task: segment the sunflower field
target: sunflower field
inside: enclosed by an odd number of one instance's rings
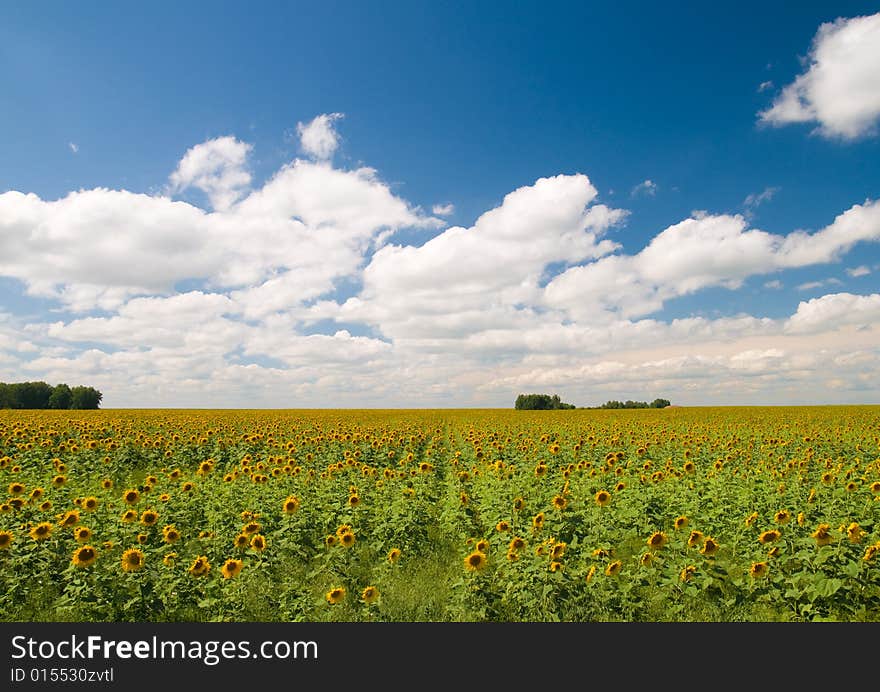
[[[534,411],[496,410],[174,410],[0,411],[0,612],[4,621],[138,622],[264,621],[880,621],[880,406],[833,406]]]

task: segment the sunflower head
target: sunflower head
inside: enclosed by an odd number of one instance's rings
[[[353,546],[356,541],[354,533],[344,533],[339,537],[339,541],[341,545],[347,548]]]
[[[283,510],[285,514],[293,514],[299,509],[300,503],[298,498],[294,496],[290,496],[284,501],[283,506]]]
[[[567,505],[567,499],[560,495],[556,495],[553,499],[552,503],[554,508],[558,510],[564,509]]]
[[[158,520],[158,515],[153,509],[148,509],[143,511],[140,517],[140,523],[146,526],[151,526],[155,525]]]
[[[703,546],[700,551],[703,555],[711,557],[717,553],[720,547],[714,539],[708,536],[703,542]]]
[[[14,540],[14,534],[8,531],[4,530],[0,532],[0,550],[9,548]]]
[[[400,558],[401,554],[401,550],[397,548],[392,548],[387,555],[387,560],[393,564],[397,562]]]
[[[781,536],[781,532],[775,529],[762,532],[757,540],[762,544],[769,544],[775,542],[779,540]]]
[[[265,537],[261,534],[255,534],[250,541],[250,545],[251,549],[257,552],[263,552],[266,548],[266,541]]]
[[[475,572],[485,568],[488,562],[487,556],[481,552],[476,550],[468,554],[464,559],[464,563],[466,570]]]
[[[73,564],[81,568],[87,567],[93,564],[97,558],[97,551],[92,545],[84,545],[74,551],[72,559]]]
[[[611,494],[604,490],[599,490],[594,497],[596,504],[601,507],[607,506],[611,501]]]
[[[674,527],[676,530],[680,530],[684,528],[688,525],[689,521],[688,517],[684,516],[680,516],[675,519],[674,523]]]
[[[132,572],[140,570],[144,566],[145,560],[144,554],[141,550],[132,548],[125,551],[122,555],[121,562],[122,570],[126,572]]]
[[[654,550],[658,550],[664,547],[667,541],[667,537],[666,534],[660,531],[656,531],[647,539],[647,543],[648,547]]]
[[[361,594],[361,598],[364,603],[370,604],[374,603],[378,600],[379,594],[378,589],[374,586],[368,586],[363,589]]]
[[[769,572],[769,563],[761,561],[763,562],[756,562],[751,564],[750,568],[749,573],[752,578],[762,578],[766,576]]]
[[[609,563],[608,564],[605,569],[605,574],[608,576],[615,576],[619,575],[622,569],[622,561],[616,560]]]
[[[188,569],[189,574],[196,577],[205,575],[211,570],[211,565],[206,556],[203,555],[196,558]]]
[[[140,492],[136,489],[126,489],[123,494],[123,501],[127,504],[132,505],[137,504],[140,498]]]
[[[91,496],[83,499],[82,504],[83,509],[90,512],[96,510],[98,506],[98,502],[97,498]]]
[[[221,568],[221,574],[226,579],[234,578],[239,575],[243,567],[243,561],[239,559],[227,559]]]
[[[79,542],[84,542],[88,541],[91,537],[92,533],[88,527],[83,526],[79,526],[74,529],[74,535],[75,539]]]
[[[703,534],[697,530],[691,530],[687,543],[689,547],[697,547],[703,545],[705,539]]]
[[[346,589],[343,587],[334,587],[327,592],[325,596],[326,599],[329,604],[337,604],[341,602],[345,599],[346,593]]]
[[[32,539],[36,541],[44,540],[50,537],[53,530],[53,525],[48,522],[40,522],[31,528],[29,534]]]
[[[173,525],[166,525],[163,529],[163,540],[167,543],[173,543],[179,540],[181,536],[177,528]]]

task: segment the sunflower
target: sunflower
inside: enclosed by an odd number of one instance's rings
[[[595,494],[594,499],[598,506],[603,507],[607,506],[611,501],[611,494],[604,490],[600,490]]]
[[[374,586],[368,586],[363,589],[361,595],[361,599],[364,603],[371,604],[376,602],[379,597],[379,593],[378,589]]]
[[[72,559],[73,564],[81,568],[87,567],[93,564],[97,558],[97,551],[93,546],[85,545],[74,551]]]
[[[242,529],[242,533],[250,536],[259,532],[262,526],[256,521],[251,521],[246,524]]]
[[[39,510],[45,512],[50,510],[53,506],[52,502],[49,500],[45,500],[38,506]]]
[[[764,544],[769,544],[774,542],[780,539],[782,533],[778,530],[774,529],[772,530],[768,530],[761,533],[758,539],[759,543]]]
[[[646,552],[640,555],[639,564],[644,567],[651,566],[656,558],[651,552]]]
[[[401,550],[397,548],[392,548],[387,555],[387,559],[390,563],[394,564],[400,559],[401,555]]]
[[[680,516],[675,519],[674,524],[674,529],[679,530],[684,528],[689,524],[689,519],[685,516]]]
[[[773,558],[778,557],[781,551],[780,550],[779,546],[773,546],[768,552],[768,557]]]
[[[550,553],[551,557],[555,560],[561,559],[564,556],[567,544],[563,542],[553,543]]]
[[[525,500],[521,497],[516,497],[513,502],[513,509],[516,511],[521,511],[525,506]]]
[[[140,498],[140,492],[136,489],[128,489],[124,491],[122,498],[125,503],[131,505],[137,504]]]
[[[464,562],[465,568],[469,571],[479,571],[485,568],[488,562],[487,556],[482,552],[476,550],[464,557]]]
[[[335,587],[326,593],[325,598],[329,604],[337,604],[343,601],[346,595],[346,589],[343,587]]]
[[[474,549],[477,551],[485,553],[489,550],[489,542],[484,539],[481,539],[475,542]]]
[[[28,535],[36,541],[42,541],[52,535],[53,526],[47,521],[42,521],[31,529]]]
[[[496,531],[501,532],[506,532],[510,530],[510,526],[508,522],[503,520],[496,523]]]
[[[515,552],[524,548],[525,546],[525,540],[519,537],[514,537],[509,544],[508,551]]]
[[[543,477],[547,472],[547,467],[544,463],[540,463],[534,467],[534,471],[535,477],[539,478]]]
[[[140,517],[140,523],[145,526],[151,526],[155,525],[158,520],[158,515],[153,509],[148,509],[143,511]]]
[[[549,563],[549,572],[555,572],[563,570],[563,564],[558,561],[554,560]]]
[[[181,536],[180,532],[177,529],[174,525],[166,525],[163,529],[163,538],[164,542],[169,543],[173,543],[179,540]]]
[[[195,486],[194,483],[193,483],[189,481],[185,481],[181,486],[181,491],[185,493],[189,492],[193,490]]]
[[[687,545],[690,547],[697,547],[702,545],[704,540],[704,536],[701,531],[696,530],[692,530],[687,541]]]
[[[247,548],[249,544],[250,540],[249,536],[243,533],[236,536],[233,543],[236,549],[243,550]]]
[[[349,506],[354,507],[355,507],[360,503],[360,499],[358,495],[354,494],[353,494],[349,496],[348,501]]]
[[[833,538],[830,532],[830,526],[826,523],[821,523],[811,535],[811,537],[815,539],[817,546],[825,546],[830,544],[833,542]]]
[[[257,552],[263,552],[266,548],[266,541],[265,537],[261,534],[255,534],[251,539],[250,544],[251,549]]]
[[[4,530],[0,532],[0,549],[8,549],[11,545],[14,540],[14,534],[8,531]]]
[[[811,489],[807,501],[808,505],[814,502],[817,494],[815,489]]]
[[[22,483],[18,482],[10,483],[7,489],[10,495],[17,496],[23,494],[26,488]]]
[[[210,571],[211,567],[207,557],[203,555],[196,558],[188,569],[189,574],[196,577],[205,575]]]
[[[552,502],[554,509],[561,510],[565,508],[567,504],[567,499],[559,495],[558,495],[553,498]]]
[[[647,543],[648,547],[654,550],[658,550],[663,548],[667,541],[667,537],[666,534],[660,531],[656,531],[647,539]]]
[[[177,552],[172,552],[166,554],[163,558],[163,564],[167,567],[173,567],[178,556]]]
[[[615,489],[616,492],[620,492],[626,488],[626,483],[622,481],[621,481],[616,484]]]
[[[834,474],[830,472],[825,472],[821,477],[821,482],[826,485],[829,485],[833,483],[835,479]]]
[[[38,500],[43,497],[44,492],[44,488],[36,487],[32,489],[29,497],[32,502],[36,502]]]
[[[196,472],[197,475],[204,476],[208,474],[213,468],[214,465],[212,460],[207,460],[201,462]]]
[[[509,550],[506,554],[506,556],[507,560],[511,562],[516,561],[520,558],[518,553],[514,551]]]
[[[101,483],[101,487],[106,490],[112,489],[113,485],[113,481],[108,478],[104,478]]]
[[[339,538],[334,534],[328,534],[325,539],[325,544],[327,547],[331,547],[335,545],[339,542]],[[242,535],[246,542],[245,545],[247,545],[248,538],[246,535]]]
[[[162,493],[159,497],[159,501],[163,503],[167,503],[170,499],[170,494],[166,493]]]
[[[595,574],[596,570],[596,566],[594,565],[589,569],[585,578],[585,580],[588,584],[590,582]]]
[[[132,572],[140,570],[144,566],[145,560],[144,554],[140,549],[132,548],[123,552],[121,562],[122,570],[126,572]]]
[[[226,579],[234,578],[239,575],[243,567],[243,561],[239,559],[227,559],[221,568],[221,574]]]
[[[52,479],[52,483],[54,487],[59,488],[65,485],[67,481],[66,477],[61,474],[57,474]]]
[[[880,494],[880,481],[876,481],[871,483],[870,487],[870,491],[874,494]]]
[[[356,541],[355,533],[344,533],[339,538],[340,543],[347,548],[353,546]]]
[[[745,520],[745,525],[749,527],[751,527],[758,518],[758,512],[754,512],[748,516]]]
[[[122,513],[120,518],[122,522],[129,523],[134,522],[137,518],[137,514],[133,509],[129,509]]]
[[[858,523],[853,522],[846,529],[849,542],[857,545],[867,533],[860,527]]]
[[[696,572],[696,567],[692,565],[688,565],[682,569],[680,573],[679,578],[681,582],[688,582]]]
[[[136,539],[139,544],[145,544],[147,543],[149,539],[149,535],[145,533],[141,533],[137,534]]]
[[[87,527],[83,526],[79,526],[74,529],[74,535],[75,539],[79,542],[85,543],[90,539],[92,535],[92,531]]]
[[[695,465],[694,462],[690,461],[686,461],[683,467],[685,473],[690,474],[694,473],[695,469]]]
[[[83,499],[81,506],[87,511],[91,512],[96,510],[99,504],[97,498],[91,496]]]
[[[64,514],[59,521],[59,525],[66,527],[70,527],[74,526],[78,523],[80,518],[78,510],[70,510]]]
[[[533,517],[532,522],[534,529],[541,529],[543,526],[545,520],[545,516],[543,512],[540,512]]]
[[[868,562],[873,561],[880,552],[880,541],[870,546],[868,546],[862,559],[863,561]]]
[[[749,571],[750,576],[753,578],[762,578],[766,576],[769,572],[769,566],[767,562],[756,562],[751,564]]]
[[[714,556],[718,551],[720,547],[714,539],[710,537],[706,537],[700,552],[704,555],[708,557]]]
[[[605,574],[612,577],[620,574],[623,565],[621,560],[616,560],[611,562],[606,566],[605,570]]]
[[[283,509],[284,513],[289,514],[294,514],[298,510],[300,506],[300,502],[298,498],[294,496],[290,496],[284,501],[283,505]]]

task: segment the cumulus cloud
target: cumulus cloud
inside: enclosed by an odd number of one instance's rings
[[[73,192],[53,201],[13,190],[0,195],[0,275],[20,281],[31,295],[49,299],[65,310],[36,317],[12,316],[0,298],[0,380],[86,381],[105,392],[104,406],[383,406],[508,406],[524,387],[551,386],[568,400],[589,405],[611,398],[651,399],[660,396],[682,403],[789,401],[812,396],[822,386],[841,399],[880,397],[880,316],[877,296],[834,293],[802,302],[786,316],[649,317],[672,298],[716,286],[736,288],[752,276],[838,261],[858,244],[880,240],[880,204],[870,201],[850,207],[821,230],[776,235],[752,227],[746,217],[701,212],[659,231],[641,250],[627,255],[607,231],[626,222],[629,212],[601,203],[594,183],[584,174],[550,176],[513,190],[469,226],[447,227],[439,204],[430,217],[394,193],[373,168],[338,168],[314,146],[308,159],[293,159],[260,183],[234,175],[245,171],[251,145],[232,139],[207,141],[188,150],[170,178],[174,190],[201,189],[212,203],[203,205],[166,196],[100,188]],[[406,244],[396,232],[409,226],[431,230],[433,236],[421,245]],[[771,196],[767,187],[750,201],[755,206]],[[764,283],[781,289],[780,278]]]
[[[880,13],[872,15],[838,19],[821,25],[813,40],[806,71],[782,89],[769,108],[758,114],[759,122],[775,126],[797,123],[818,122],[816,130],[820,135],[848,140],[876,132],[876,125],[880,112]]]
[[[781,236],[750,228],[742,216],[700,214],[667,228],[652,239],[648,246],[635,255],[611,255],[594,262],[569,268],[547,284],[544,291],[545,305],[563,310],[573,319],[608,319],[643,316],[660,310],[667,300],[713,286],[737,289],[747,277],[780,270],[836,261],[858,242],[880,240],[880,203],[871,201],[853,207],[836,217],[832,224],[812,234],[800,230]]]
[[[79,152],[79,147],[76,143],[70,142],[69,141],[68,146],[71,151],[71,152],[75,154]]]
[[[250,144],[242,142],[229,135],[210,140],[190,148],[186,153],[169,179],[171,193],[180,192],[191,187],[202,190],[208,197],[214,210],[223,211],[229,209],[247,190],[251,182],[251,176],[246,167],[246,160],[252,148]]]
[[[298,122],[297,127],[297,132],[300,138],[301,147],[304,152],[318,160],[329,160],[339,146],[339,136],[334,127],[333,123],[344,116],[340,113],[321,114],[308,123]]]

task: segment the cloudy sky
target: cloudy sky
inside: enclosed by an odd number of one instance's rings
[[[5,7],[0,44],[0,380],[94,385],[104,393],[103,407],[344,408],[511,407],[518,393],[555,393],[578,406],[662,397],[683,405],[879,403],[880,388],[880,5],[876,3],[743,3],[716,9],[705,4],[389,2],[372,3],[19,3]]]

